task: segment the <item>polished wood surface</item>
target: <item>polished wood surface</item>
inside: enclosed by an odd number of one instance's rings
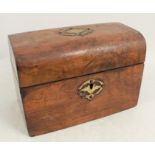
[[[140,64],[129,67],[125,67],[117,69],[107,71],[95,74],[79,77],[47,84],[25,88],[21,88],[21,92],[23,100],[23,104],[27,123],[29,134],[32,136],[38,135],[61,129],[82,123],[102,117],[133,107],[137,104],[143,69],[143,64]],[[104,81],[104,86],[102,92],[96,96],[90,101],[86,99],[80,97],[77,92],[78,89],[82,83],[90,79],[94,79]]]
[[[81,33],[81,35],[73,36],[66,36],[62,35],[61,31],[68,29],[66,28],[62,28],[52,29],[30,32],[22,33],[9,36],[12,47],[14,53],[17,66],[20,87],[26,87],[46,83],[53,81],[61,80],[94,73],[116,68],[121,67],[128,66],[144,62],[146,45],[143,37],[140,33],[133,29],[129,27],[119,23],[108,23],[106,24],[99,24],[80,26],[76,26],[76,28],[90,28],[90,33]]]
[[[144,64],[146,48],[145,40],[141,33],[131,28],[120,23],[109,23],[105,24],[98,24],[60,28],[21,33],[8,36],[11,44],[11,50],[14,55],[15,60],[12,55],[13,62],[17,67],[17,75],[15,72],[15,78],[19,84],[28,130],[30,136],[34,136],[65,128],[102,117],[130,108],[137,104],[141,82]],[[88,84],[92,84],[93,82],[96,87],[90,88]],[[16,68],[13,64],[14,71],[16,72]]]

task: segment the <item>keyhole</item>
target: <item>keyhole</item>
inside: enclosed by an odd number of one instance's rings
[[[90,83],[90,89],[94,88],[93,87],[93,83]]]

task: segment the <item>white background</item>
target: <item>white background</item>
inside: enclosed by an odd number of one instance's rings
[[[155,141],[155,64],[155,14],[0,14],[0,76],[1,74],[0,81],[0,141]],[[140,31],[144,36],[147,42],[147,50],[144,73],[143,79],[138,106],[129,110],[90,122],[80,125],[55,132],[32,138],[28,136],[22,115],[17,102],[16,97],[9,57],[9,52],[7,39],[7,35],[14,33],[50,28],[65,26],[94,23],[115,22],[113,21],[122,22]]]

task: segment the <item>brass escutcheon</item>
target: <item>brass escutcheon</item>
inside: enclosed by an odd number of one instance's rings
[[[81,97],[86,99],[90,101],[91,100],[103,90],[104,82],[100,80],[97,80],[92,79],[85,81],[78,89],[78,95]]]
[[[67,28],[67,29],[60,31],[59,34],[65,36],[84,36],[88,34],[93,32],[93,30],[89,28]]]

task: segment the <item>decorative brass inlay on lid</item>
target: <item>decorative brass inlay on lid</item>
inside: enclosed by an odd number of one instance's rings
[[[93,32],[93,30],[89,28],[68,28],[64,30],[59,32],[60,35],[67,36],[84,36],[88,34]]]
[[[89,101],[91,100],[98,94],[102,91],[104,84],[104,82],[103,81],[91,79],[92,80],[88,80],[83,83],[78,89],[78,95],[83,98],[88,99]]]

